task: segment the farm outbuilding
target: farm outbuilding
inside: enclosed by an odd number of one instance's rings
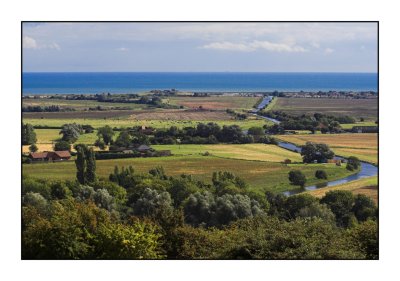
[[[33,161],[62,161],[69,160],[71,157],[71,155],[69,151],[48,151],[44,152],[34,152],[29,154],[29,158]]]

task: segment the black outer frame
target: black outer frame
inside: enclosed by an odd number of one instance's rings
[[[377,177],[378,197],[377,195],[378,203],[378,252],[378,261],[380,256],[379,239],[380,235],[379,226],[380,217],[379,210],[380,201],[379,176],[379,142],[380,138],[379,125],[379,94],[380,90],[379,77],[379,21],[314,21],[316,20],[308,21],[233,21],[163,21],[71,21],[65,20],[67,21],[21,21],[20,48],[21,46],[21,69],[20,73],[21,81],[20,85],[21,89],[20,91],[21,97],[21,107],[22,109],[23,103],[22,95],[23,97],[23,24],[26,23],[376,23],[377,25],[377,80],[378,108],[377,112],[378,124],[378,131],[377,135],[378,153]],[[21,261],[22,259],[22,210],[22,192],[23,194],[22,185],[23,174],[22,153],[22,131],[21,133],[20,143],[21,147],[20,165],[21,171],[21,188],[20,186],[21,194],[21,245]],[[298,259],[277,259],[281,261],[292,260],[300,260]],[[334,260],[332,259],[314,259],[310,261],[321,260]],[[23,114],[21,109],[21,123],[23,122]],[[355,260],[360,260],[365,261],[365,259],[352,259]],[[231,260],[229,259],[218,259],[221,260]],[[47,259],[38,259],[42,261]],[[116,260],[124,260],[122,259],[113,259]]]

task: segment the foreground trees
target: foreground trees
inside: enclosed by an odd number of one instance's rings
[[[347,191],[328,192],[321,200],[306,193],[288,197],[281,194],[265,193],[252,190],[242,179],[227,171],[215,172],[211,182],[198,181],[188,175],[170,178],[160,166],[145,173],[138,173],[131,167],[125,169],[116,167],[109,181],[98,180],[81,184],[77,181],[53,181],[41,179],[23,178],[22,193],[23,214],[22,229],[23,259],[154,259],[158,258],[181,259],[378,259],[377,208],[373,201],[363,195],[355,196]]]
[[[160,237],[156,232],[156,226],[144,222],[134,221],[129,224],[121,224],[116,222],[108,212],[97,207],[92,203],[80,203],[68,200],[55,201],[50,204],[45,213],[30,205],[23,207],[23,213],[22,258],[27,259],[140,259],[148,259],[161,258],[160,249]]]

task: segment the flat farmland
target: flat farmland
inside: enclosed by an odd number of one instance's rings
[[[203,120],[199,121],[187,120],[137,120],[125,118],[115,119],[87,119],[83,118],[63,119],[59,118],[55,119],[41,119],[23,118],[23,122],[31,124],[35,126],[43,126],[60,127],[64,124],[69,123],[75,123],[83,125],[90,125],[96,128],[102,127],[106,125],[113,127],[123,128],[135,126],[143,126],[141,125],[150,126],[156,128],[168,128],[172,126],[177,126],[178,128],[189,127],[195,127],[199,123],[215,122],[221,126],[226,125],[237,125],[244,129],[248,129],[251,127],[261,127],[266,124],[272,124],[272,122],[266,121],[263,119],[232,120]]]
[[[282,98],[277,98],[275,104],[268,110],[283,111],[293,115],[312,114],[317,112],[329,115],[339,116],[343,116],[347,115],[356,118],[362,117],[366,119],[375,121],[378,117],[378,99],[339,99],[317,98]]]
[[[300,155],[275,145],[259,144],[227,144],[205,145],[181,144],[183,145],[153,145],[152,147],[157,150],[171,150],[172,154],[181,156],[200,155],[208,152],[214,156],[235,159],[260,161],[275,162],[281,162],[288,158],[294,162],[301,162],[302,159]]]
[[[139,120],[231,120],[234,118],[225,112],[217,111],[195,110],[163,110],[161,111],[148,111],[136,112],[130,115],[128,119]]]
[[[346,157],[355,156],[364,161],[377,164],[378,158],[378,135],[375,133],[368,134],[327,134],[305,135],[281,135],[277,137],[283,141],[293,143],[297,145],[304,145],[308,141],[316,143],[324,143],[330,146],[333,151],[338,155]]]
[[[147,104],[123,103],[99,102],[95,100],[75,100],[55,99],[42,98],[38,99],[23,99],[22,102],[23,107],[30,106],[49,106],[54,105],[59,106],[62,108],[73,108],[78,111],[82,111],[92,107],[95,107],[99,106],[105,109],[110,109],[118,107],[130,109],[134,110],[138,110],[148,108]]]
[[[316,184],[324,182],[313,177],[317,169],[322,169],[326,171],[329,179],[336,179],[344,177],[351,173],[344,166],[340,167],[333,164],[296,164],[286,165],[278,163],[221,158],[210,156],[172,156],[170,157],[142,158],[138,158],[107,160],[101,160],[96,163],[98,177],[106,179],[113,171],[115,166],[124,167],[132,165],[137,172],[147,172],[152,168],[159,166],[163,166],[167,174],[171,176],[178,176],[182,174],[189,174],[197,179],[211,182],[212,173],[215,171],[230,171],[243,178],[251,187],[255,191],[264,191],[268,190],[278,192],[298,188],[295,186],[291,185],[288,179],[288,172],[293,169],[303,170],[307,178],[307,184]],[[23,174],[31,177],[38,178],[66,180],[74,180],[76,175],[75,163],[71,161],[66,162],[31,164],[23,164]]]
[[[211,96],[205,97],[183,96],[176,97],[170,97],[165,100],[171,104],[180,105],[189,108],[197,108],[200,106],[205,109],[219,110],[224,111],[227,109],[238,109],[249,110],[259,101],[260,97],[231,96]]]
[[[128,118],[132,114],[136,112],[132,110],[107,110],[105,111],[80,111],[58,112],[23,112],[23,118],[26,119],[74,119],[78,118],[87,119],[97,119],[120,118]]]
[[[377,176],[362,179],[347,183],[335,186],[317,189],[318,190],[308,191],[308,193],[319,198],[323,197],[328,191],[337,190],[346,190],[350,191],[354,194],[363,194],[373,199],[376,204],[378,204],[378,187]]]

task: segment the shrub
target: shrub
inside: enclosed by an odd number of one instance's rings
[[[70,151],[71,149],[71,144],[69,142],[61,140],[61,141],[55,143],[54,148],[55,151],[63,151],[67,150]]]
[[[315,177],[319,179],[327,179],[328,177],[326,171],[322,170],[317,170],[315,173]]]
[[[299,170],[293,170],[288,173],[289,177],[289,180],[292,184],[297,185],[304,187],[304,186],[306,182],[306,178],[304,174]]]
[[[356,170],[360,167],[361,164],[359,159],[356,157],[352,156],[348,158],[347,161],[346,169],[351,171]]]

